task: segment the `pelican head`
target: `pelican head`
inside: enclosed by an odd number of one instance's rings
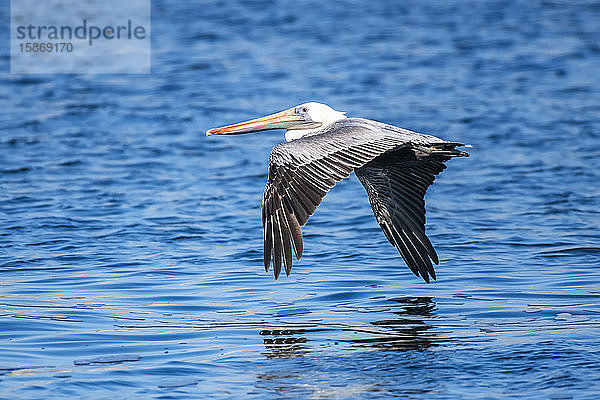
[[[286,129],[285,137],[288,142],[292,140],[297,139],[322,129],[337,121],[346,118],[343,112],[339,112],[324,104],[315,102],[308,102],[271,115],[206,131],[206,135],[220,134],[221,135],[232,135],[262,131],[276,129]]]

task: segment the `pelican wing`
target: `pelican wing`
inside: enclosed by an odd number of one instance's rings
[[[425,220],[424,195],[438,173],[445,169],[444,162],[451,157],[469,155],[453,148],[463,144],[444,141],[435,137],[364,119],[346,119],[333,124],[323,132],[274,146],[269,159],[269,175],[262,201],[262,218],[264,233],[264,265],[267,272],[273,261],[275,280],[280,275],[282,263],[288,276],[292,270],[292,248],[298,260],[302,255],[303,247],[301,227],[306,223],[328,191],[338,182],[356,171],[358,178],[365,187],[375,216],[390,243],[396,247],[411,270],[429,283],[429,276],[436,278],[432,263],[438,263],[438,257],[425,233]]]
[[[281,272],[282,261],[288,276],[292,267],[292,248],[297,259],[301,259],[303,247],[301,228],[316,209],[327,192],[339,181],[349,176],[354,170],[363,166],[384,153],[418,144],[439,143],[444,141],[434,137],[363,119],[347,119],[334,124],[319,134],[305,137],[275,146],[272,151],[269,160],[269,175],[262,201],[262,218],[264,233],[264,263],[267,273],[272,260],[276,280]]]
[[[456,143],[445,143],[429,152],[425,152],[417,148],[406,147],[380,155],[356,171],[357,176],[367,191],[373,212],[386,237],[391,244],[396,247],[407,265],[416,276],[420,276],[429,284],[429,277],[437,279],[432,263],[438,264],[438,257],[430,241],[425,233],[425,207],[424,196],[427,189],[433,182],[436,175],[446,168],[444,163],[452,156],[461,156],[466,154],[453,149]]]

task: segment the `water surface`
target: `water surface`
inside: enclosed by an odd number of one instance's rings
[[[3,52],[0,96],[0,397],[5,398],[156,398],[186,397],[199,398],[596,398],[600,390],[600,173],[600,8],[595,1],[522,1],[506,2],[348,2],[325,4],[306,2],[152,2],[153,71],[151,75],[8,75],[9,60]],[[284,140],[282,133],[204,138],[205,129],[276,111],[310,100],[325,102],[351,116],[366,117],[473,145],[470,158],[452,160],[427,194],[427,231],[440,256],[437,282],[428,285],[412,275],[375,223],[364,190],[354,176],[334,187],[305,228],[305,253],[290,277],[275,281],[263,271],[260,205],[270,147]]]

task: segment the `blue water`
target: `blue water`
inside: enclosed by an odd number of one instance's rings
[[[151,75],[9,75],[6,44],[0,62],[0,398],[370,398],[451,399],[517,398],[596,399],[600,390],[600,7],[596,1],[439,1],[253,2],[202,3],[153,1]],[[427,285],[408,270],[375,223],[364,190],[354,176],[334,187],[305,228],[305,253],[290,275],[275,281],[263,271],[260,205],[270,148],[283,140],[282,132],[230,137],[204,137],[205,129],[270,113],[313,99],[355,116],[370,118],[473,145],[470,158],[451,160],[427,195],[427,231],[440,256],[437,282]],[[4,6],[0,20],[5,28],[9,17]],[[9,30],[1,29],[3,43]]]

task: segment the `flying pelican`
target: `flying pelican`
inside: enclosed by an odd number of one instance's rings
[[[262,201],[262,219],[264,234],[264,266],[267,273],[272,259],[275,280],[280,276],[282,261],[288,277],[292,267],[292,247],[298,261],[302,257],[303,243],[301,230],[329,190],[338,182],[354,172],[366,190],[375,217],[387,239],[399,252],[407,265],[416,276],[421,276],[427,283],[436,276],[432,263],[438,264],[438,257],[425,232],[425,192],[440,172],[446,168],[444,163],[452,157],[469,156],[454,148],[463,145],[368,119],[350,118],[324,104],[309,102],[268,116],[209,130],[206,135],[232,135],[276,129],[285,129],[286,143],[277,144],[269,156],[268,178]]]

